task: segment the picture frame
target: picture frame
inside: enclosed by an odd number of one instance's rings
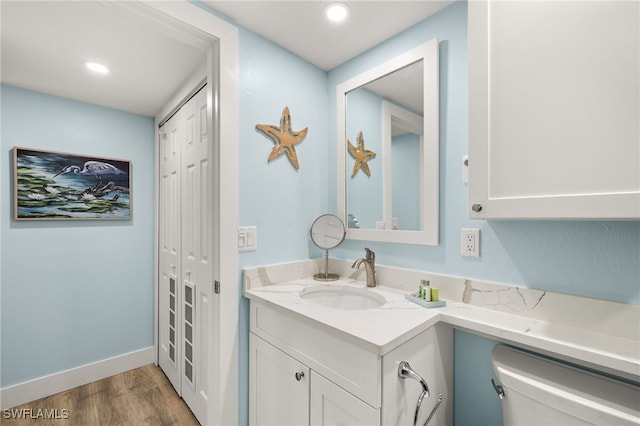
[[[20,147],[13,147],[14,184],[14,220],[130,220],[132,216],[131,181],[131,162],[126,160]]]

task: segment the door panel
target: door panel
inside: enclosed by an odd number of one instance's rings
[[[180,116],[176,114],[160,129],[159,146],[160,156],[159,173],[160,177],[159,188],[159,252],[159,301],[158,336],[159,364],[178,393],[182,392],[180,383],[182,347],[180,343],[181,335],[180,318],[181,312],[179,305],[181,298],[181,286],[180,273],[181,269],[180,246],[180,182],[179,175],[180,157],[179,142],[182,137],[182,132],[179,124]]]
[[[188,283],[192,290],[191,298],[183,297],[185,310],[188,303],[192,304],[194,322],[184,329],[192,332],[192,341],[189,345],[185,336],[185,351],[191,347],[192,360],[186,359],[186,351],[184,363],[185,369],[182,378],[182,397],[201,423],[206,423],[207,393],[207,363],[210,362],[207,356],[208,339],[205,333],[210,328],[202,321],[212,317],[210,301],[213,295],[212,269],[209,260],[212,254],[204,251],[210,249],[211,235],[202,228],[203,224],[212,221],[209,207],[213,194],[209,173],[204,173],[202,165],[209,163],[209,137],[206,120],[202,123],[202,118],[207,117],[200,112],[207,109],[206,90],[200,90],[181,110],[185,132],[185,144],[182,155],[181,168],[182,180],[181,184],[182,202],[181,241],[183,278],[185,291]]]
[[[298,426],[308,424],[309,420],[309,368],[252,333],[250,333],[250,393],[249,398],[250,408],[249,412],[250,418],[248,423],[252,426]]]
[[[207,102],[206,90],[202,89],[166,122],[161,130],[159,152],[160,161],[159,206],[159,337],[159,364],[176,390],[183,398],[201,424],[207,424],[208,376],[208,350],[211,345],[210,336],[214,329],[210,323],[214,316],[212,310],[213,285],[211,259],[212,238],[211,231],[213,190],[212,174],[209,169],[209,135],[206,122]]]
[[[347,425],[354,426],[374,426],[380,424],[380,411],[370,406],[348,392],[326,379],[322,376],[314,371],[311,372],[310,413],[310,425],[315,426]]]

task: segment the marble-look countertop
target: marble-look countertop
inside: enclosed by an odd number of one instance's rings
[[[626,304],[462,278],[432,274],[423,271],[377,266],[378,287],[366,289],[383,296],[387,302],[377,308],[362,310],[340,310],[323,307],[300,297],[301,291],[307,287],[328,284],[366,288],[363,272],[350,269],[350,262],[333,259],[331,263],[331,272],[340,273],[341,279],[327,284],[313,280],[312,275],[320,270],[322,261],[312,260],[244,269],[244,295],[248,298],[288,313],[297,319],[329,331],[333,334],[382,356],[438,322],[460,329],[635,381],[640,383],[640,306]],[[427,309],[405,299],[405,294],[416,290],[421,279],[427,279],[439,290],[441,299],[448,303],[445,307]]]
[[[439,315],[438,309],[426,309],[416,304],[407,301],[404,297],[405,291],[383,286],[367,289],[386,298],[387,303],[377,308],[362,310],[352,310],[330,309],[300,297],[300,292],[307,287],[327,284],[339,286],[346,286],[366,289],[366,285],[360,281],[344,278],[328,283],[321,283],[311,278],[307,278],[245,291],[245,297],[267,303],[277,308],[284,309],[297,316],[300,320],[309,322],[353,342],[370,351],[383,355],[437,322]]]

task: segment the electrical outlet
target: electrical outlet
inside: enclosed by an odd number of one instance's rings
[[[480,253],[480,236],[479,229],[463,228],[461,230],[461,252],[462,256],[479,257]]]

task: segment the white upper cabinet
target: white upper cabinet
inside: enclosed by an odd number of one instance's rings
[[[469,1],[469,175],[469,209],[471,218],[531,218],[640,219],[640,2],[535,2]]]

